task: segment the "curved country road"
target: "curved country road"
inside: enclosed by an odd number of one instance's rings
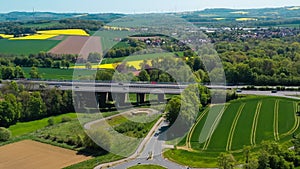
[[[169,169],[185,169],[189,167],[183,166],[165,159],[163,158],[162,153],[165,148],[171,148],[170,146],[168,147],[164,144],[166,139],[165,134],[160,130],[164,127],[168,127],[168,123],[164,122],[163,118],[158,120],[158,121],[138,148],[136,152],[131,156],[127,158],[117,161],[98,165],[94,169],[110,168],[115,169],[123,169],[140,164],[150,164],[159,165],[165,167]],[[296,99],[300,99],[299,97],[291,96],[292,95],[296,95],[300,94],[300,92],[292,92],[286,91],[274,93],[270,91],[249,91],[245,90],[240,94],[252,95],[256,95],[273,96],[291,98]],[[92,124],[89,123],[85,125],[85,129]],[[96,122],[98,122],[105,119],[101,119]],[[95,121],[90,123],[96,123]]]

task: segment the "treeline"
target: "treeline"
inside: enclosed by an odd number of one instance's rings
[[[34,34],[38,31],[43,30],[67,29],[82,29],[88,32],[89,34],[89,31],[96,31],[100,29],[105,24],[101,21],[91,20],[71,19],[61,19],[63,20],[55,21],[39,21],[19,22],[1,22],[0,25],[0,32],[2,33],[14,35],[15,37],[22,36],[25,34]]]
[[[0,65],[5,66],[13,66],[30,67],[34,67],[32,66],[38,67],[55,68],[66,67],[68,68],[72,63],[76,63],[77,59],[78,59],[78,55],[68,54],[60,55],[51,53],[41,52],[37,54],[30,54],[29,56],[9,55],[4,54],[0,54]]]
[[[62,19],[64,20],[59,20],[58,23],[51,26],[40,28],[37,30],[44,30],[61,29],[82,29],[88,32],[91,31],[97,31],[101,28],[102,28],[104,24],[102,21],[96,20],[90,20],[72,19]]]
[[[224,169],[232,169],[239,165],[240,166],[245,169],[265,169],[269,168],[274,169],[291,169],[296,168],[300,166],[300,160],[299,145],[300,141],[299,137],[294,137],[292,140],[294,147],[293,149],[289,149],[286,147],[280,145],[276,142],[272,141],[264,141],[260,147],[258,151],[253,151],[252,153],[253,148],[249,146],[245,146],[243,150],[244,160],[243,164],[238,163],[232,154],[226,153],[221,153],[218,158],[218,167]]]
[[[16,36],[16,37],[21,35],[24,34],[32,34],[36,33],[36,29],[28,27],[22,26],[22,24],[18,22],[0,22],[0,32],[3,33],[12,35]]]
[[[26,86],[17,83],[13,81],[1,87],[0,100],[0,127],[8,127],[20,121],[30,121],[40,119],[46,117],[70,112],[74,112],[74,109],[72,99],[72,91],[62,91],[54,89],[45,89],[41,91],[30,92],[26,90]]]
[[[282,25],[286,25],[293,24],[298,25],[300,24],[300,20],[299,18],[295,18],[291,19],[290,18],[286,19],[273,20],[265,21],[260,21],[254,24],[256,26],[271,26]]]

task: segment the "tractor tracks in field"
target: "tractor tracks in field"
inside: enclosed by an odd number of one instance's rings
[[[275,101],[274,110],[274,120],[273,125],[274,133],[274,137],[275,141],[279,141],[280,140],[278,128],[278,122],[279,124],[278,118],[279,104],[279,100],[277,100]]]
[[[253,123],[252,124],[252,128],[250,141],[251,145],[255,145],[257,143],[255,142],[256,136],[256,132],[257,128],[258,120],[259,115],[262,103],[262,101],[259,101],[257,105],[256,110],[254,117]]]
[[[291,135],[293,133],[299,128],[300,124],[300,120],[298,116],[297,117],[297,112],[300,111],[298,107],[298,103],[296,102],[295,101],[293,105],[294,107],[294,116],[295,120],[293,128],[291,130],[284,134],[284,136],[289,135]]]
[[[207,110],[204,110],[202,114],[197,118],[196,122],[192,127],[187,136],[186,143],[188,149],[192,148],[191,147],[191,138],[193,134],[195,129],[198,124],[203,118],[209,110],[209,108],[205,109]]]
[[[204,142],[203,150],[207,150],[209,144],[211,140],[211,138],[215,130],[216,129],[221,118],[226,109],[227,109],[228,105],[225,105],[219,113],[213,123],[210,129],[205,143]]]
[[[226,151],[230,151],[231,150],[232,142],[236,126],[237,126],[237,123],[239,119],[245,105],[245,103],[244,103],[242,104],[241,104],[236,115],[232,124],[231,127],[227,142],[226,149]]]

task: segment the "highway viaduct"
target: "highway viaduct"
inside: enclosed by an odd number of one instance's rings
[[[141,104],[145,103],[146,95],[147,94],[157,95],[157,102],[161,103],[165,102],[165,94],[179,94],[190,84],[186,83],[181,84],[173,83],[154,83],[132,82],[106,82],[84,81],[46,81],[24,80],[17,80],[16,83],[21,83],[27,86],[31,86],[31,90],[41,90],[47,88],[57,88],[60,90],[72,90],[74,95],[75,102],[78,106],[83,105],[88,105],[88,107],[93,107],[96,105],[104,109],[108,102],[115,101],[115,106],[120,107],[126,105],[128,94],[136,94],[137,104]],[[210,85],[209,88],[214,88],[227,89],[232,87],[228,86],[216,85],[214,86]]]

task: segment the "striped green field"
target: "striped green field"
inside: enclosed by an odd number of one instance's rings
[[[291,135],[298,130],[300,121],[296,114],[298,101],[296,100],[273,97],[259,97],[255,98],[252,98],[236,100],[225,105],[216,105],[212,106],[203,112],[199,117],[197,121],[188,134],[187,143],[186,142],[187,147],[196,150],[219,151],[233,151],[242,149],[244,145],[255,145],[259,144],[264,140],[272,140],[279,141]]]

